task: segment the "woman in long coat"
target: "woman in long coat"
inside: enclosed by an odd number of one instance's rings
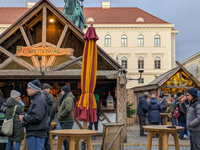
[[[10,136],[8,136],[8,142],[6,146],[6,150],[11,150],[12,146],[13,146],[13,142],[15,142],[15,146],[14,150],[20,150],[21,141],[24,139],[24,128],[22,126],[21,121],[17,119],[17,116],[24,113],[23,109],[19,102],[19,101],[21,98],[21,93],[17,92],[19,91],[12,90],[9,98],[6,103],[6,118],[7,120],[13,118],[13,134]],[[13,113],[15,107],[16,105],[16,111],[13,117]]]

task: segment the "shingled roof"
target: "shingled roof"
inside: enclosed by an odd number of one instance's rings
[[[83,10],[86,20],[88,19],[86,18],[92,17],[94,20],[93,24],[171,24],[167,22],[140,9],[136,7],[115,7],[108,9],[103,9],[100,7],[84,7]],[[31,8],[23,7],[1,7],[0,10],[0,24],[12,24],[25,13]],[[139,22],[135,21],[140,17],[144,19],[144,22]],[[58,8],[61,12],[63,9],[63,7],[58,7]]]

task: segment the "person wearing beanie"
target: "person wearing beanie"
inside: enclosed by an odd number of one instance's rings
[[[167,112],[168,104],[167,100],[162,96],[164,95],[160,95],[158,99],[159,102],[162,109],[161,113],[166,113]],[[165,119],[161,118],[161,124],[164,125],[164,120]]]
[[[146,136],[148,135],[144,134],[144,130],[142,126],[145,126],[145,119],[147,111],[147,98],[150,96],[148,92],[145,92],[144,95],[140,96],[139,99],[137,110],[137,114],[139,118],[140,130],[140,136]]]
[[[69,85],[64,85],[66,86],[62,87],[61,92],[62,96],[60,100],[59,101],[59,110],[57,116],[58,114],[58,119],[61,125],[62,129],[72,129],[74,122],[73,113],[74,111],[75,97],[71,92]],[[69,142],[66,140],[65,139],[63,143],[65,150],[69,150]]]
[[[174,94],[171,94],[170,97],[172,103],[174,100]]]
[[[199,141],[200,133],[200,98],[198,97],[197,96],[197,92],[198,92],[196,88],[192,88],[187,90],[186,99],[185,97],[181,99],[181,106],[180,104],[181,109],[187,116],[186,115],[187,123],[187,129],[189,130],[190,134],[190,143],[191,150],[199,150],[200,148],[200,139]],[[187,100],[191,103],[187,104],[186,104],[186,100]]]
[[[99,100],[100,96],[98,94],[94,94],[95,99],[97,104],[97,122],[94,122],[95,130],[98,131],[98,123],[101,112],[101,105]],[[90,122],[89,125],[89,129],[92,130],[93,123]],[[93,139],[96,140],[96,136],[94,136]]]
[[[12,90],[8,99],[6,103],[6,119],[8,120],[12,118],[13,117],[13,134],[10,136],[8,136],[8,141],[6,146],[6,150],[11,150],[13,146],[13,142],[15,142],[14,150],[20,150],[20,146],[22,141],[24,138],[24,128],[22,126],[21,121],[14,117],[13,116],[13,112],[16,106],[16,110],[14,115],[18,115],[17,116],[24,113],[23,109],[19,102],[19,101],[21,98],[21,93],[15,90]]]
[[[30,106],[26,116],[22,115],[19,115],[19,119],[23,122],[25,123],[26,130],[27,146],[27,150],[37,149],[38,150],[42,150],[44,146],[44,142],[46,137],[47,137],[47,133],[46,130],[47,130],[49,126],[48,121],[48,113],[46,100],[44,98],[41,94],[40,89],[41,91],[41,84],[39,80],[37,79],[28,83],[27,89],[27,93],[31,98],[33,100]]]

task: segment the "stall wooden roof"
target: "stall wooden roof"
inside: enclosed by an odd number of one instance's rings
[[[157,89],[160,87],[165,86],[166,88],[165,83],[170,80],[172,83],[171,77],[173,77],[177,72],[181,71],[185,73],[194,84],[196,88],[200,89],[200,82],[186,69],[178,62],[176,60],[177,67],[174,68],[162,74],[158,77],[147,85],[143,86],[136,87],[132,88],[135,92],[140,91],[145,91]],[[174,87],[186,88],[184,89],[188,88],[192,88],[190,87],[185,86],[190,83],[189,82],[184,84],[185,87],[179,85],[167,86],[169,87],[176,88]],[[173,84],[175,84],[174,82]]]
[[[66,76],[81,75],[81,70],[74,69],[66,72],[67,67],[69,67],[74,64],[81,66],[82,55],[83,47],[85,42],[83,38],[84,34],[77,26],[73,23],[57,8],[48,0],[41,0],[30,9],[21,17],[14,23],[5,31],[0,35],[0,56],[3,61],[0,65],[0,76],[14,76],[19,75],[26,76],[24,75],[37,76],[41,76],[40,67],[41,67],[46,76]],[[41,66],[38,66],[39,62],[36,58],[33,59],[28,62],[24,59],[15,56],[17,41],[22,46],[27,46],[42,47],[49,46],[47,47],[65,48],[69,47],[75,49],[74,56],[69,58],[70,61],[63,62],[56,66],[54,65],[55,61],[55,57],[51,57],[47,60],[48,58],[42,59]],[[116,78],[116,75],[120,68],[125,72],[127,71],[112,58],[102,49],[98,45],[98,61],[102,63],[98,70],[97,75],[107,76],[107,78]],[[50,32],[49,29],[47,31],[47,22],[49,13],[55,17],[58,21],[60,26],[62,26],[60,31],[57,31],[57,26],[54,31]],[[13,62],[20,66],[21,66],[22,70],[2,70],[8,65]],[[36,26],[41,30],[34,34],[34,38],[31,32],[35,32],[33,28]],[[59,32],[56,41],[53,33],[57,33],[55,32]],[[104,66],[107,66],[107,69],[100,69]],[[69,38],[72,41],[69,44]],[[47,32],[51,37],[47,36]],[[78,44],[74,43],[76,40]],[[71,38],[71,34],[73,37]],[[37,38],[38,40],[34,40]]]

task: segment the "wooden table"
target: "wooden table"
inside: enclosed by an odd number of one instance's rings
[[[51,130],[55,130],[58,123],[56,122],[51,122]]]
[[[146,130],[148,130],[148,137],[147,146],[147,150],[151,150],[152,143],[152,139],[154,135],[159,134],[159,146],[158,150],[162,150],[164,145],[164,150],[168,150],[168,136],[171,134],[174,138],[175,148],[176,150],[180,150],[179,144],[178,131],[184,130],[185,128],[180,126],[176,126],[176,128],[166,128],[167,126],[171,126],[169,125],[152,125],[148,126],[144,126],[142,127]]]
[[[57,145],[56,150],[61,150],[61,147],[64,140],[67,139],[69,143],[69,149],[72,150],[79,150],[79,140],[82,139],[87,143],[87,148],[88,150],[92,150],[92,143],[91,136],[96,135],[97,133],[97,131],[84,129],[75,130],[71,129],[66,129],[62,130],[58,130],[50,131],[50,142],[51,150],[53,150],[53,140],[52,136],[54,135],[58,135]]]
[[[168,125],[167,124],[168,113],[160,113],[160,115],[164,120],[164,125]]]

